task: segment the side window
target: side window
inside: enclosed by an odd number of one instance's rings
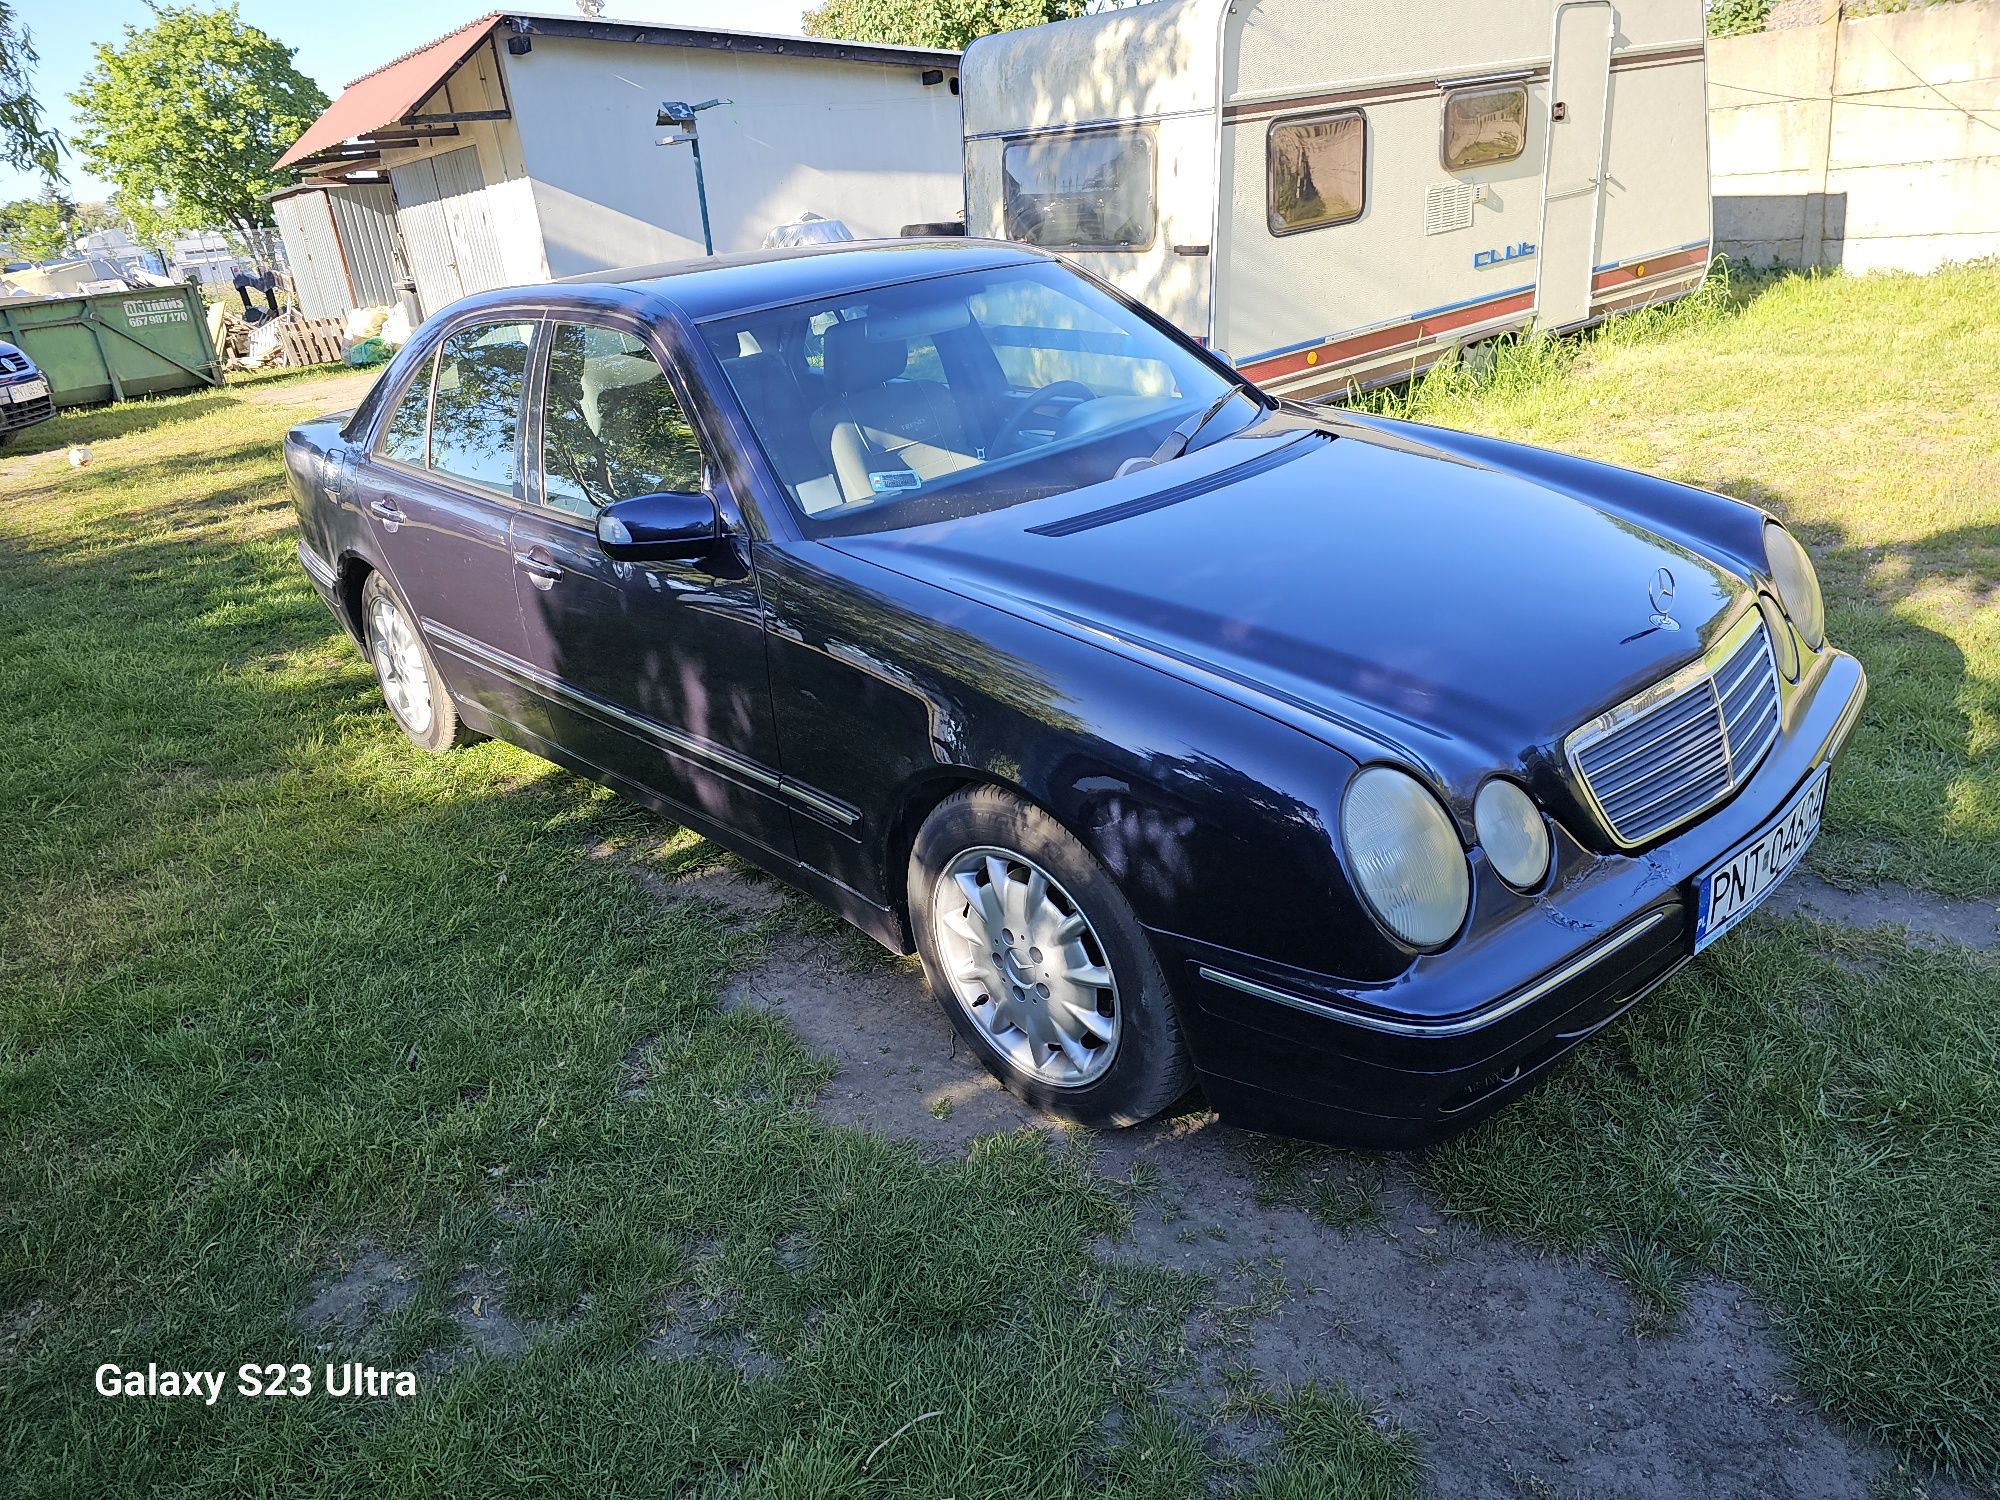
[[[419,467],[425,464],[430,395],[435,361],[434,355],[411,377],[386,426],[377,450],[384,458]]]
[[[1003,212],[1006,237],[1019,242],[1069,250],[1116,250],[1144,248],[1152,243],[1156,225],[1154,148],[1150,131],[1138,130],[1099,130],[1010,142],[1003,150]]]
[[[1444,168],[1455,171],[1513,160],[1523,153],[1526,135],[1527,91],[1524,85],[1517,85],[1459,90],[1445,97],[1441,141],[1441,157]]]
[[[705,476],[700,444],[660,364],[640,338],[614,330],[574,323],[551,324],[550,353],[542,422],[545,502],[551,507],[586,517],[611,501],[657,492],[691,492],[703,488]]]
[[[1161,397],[1177,395],[1172,373],[1162,361],[1133,354],[1131,335],[1111,320],[1044,283],[1024,280],[1002,283],[970,298],[969,308],[1011,387],[1033,391],[1062,380],[1078,381],[1100,396],[1116,395]]]
[[[1268,224],[1274,236],[1351,222],[1362,214],[1365,201],[1365,118],[1359,111],[1289,118],[1272,123],[1267,139]]]
[[[429,465],[434,471],[493,490],[511,494],[517,475],[517,441],[534,323],[515,321],[471,326],[449,336],[440,348],[433,394]]]

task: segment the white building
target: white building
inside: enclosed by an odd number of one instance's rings
[[[657,143],[681,132],[655,123],[662,103],[727,101],[699,113],[699,138],[714,248],[718,253],[758,247],[772,228],[809,210],[843,220],[858,238],[895,236],[903,225],[957,219],[962,211],[958,54],[920,49],[510,12],[489,15],[352,83],[279,162],[321,182],[387,180],[393,187],[398,256],[426,314],[473,290],[703,254],[702,226],[691,151]],[[312,217],[328,239],[318,258],[348,254],[331,215]],[[286,226],[294,264],[312,253]]]

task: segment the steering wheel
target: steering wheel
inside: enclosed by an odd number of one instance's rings
[[[1096,398],[1096,392],[1078,380],[1065,379],[1047,385],[1033,394],[1013,413],[994,440],[991,450],[997,455],[1011,454],[1020,446],[1023,435],[1029,431],[1047,431],[1052,438],[1060,421],[1079,405]],[[1030,420],[1046,412],[1046,420],[1043,426],[1030,428]]]

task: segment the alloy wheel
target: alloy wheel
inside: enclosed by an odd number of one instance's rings
[[[1111,1064],[1119,1041],[1121,1015],[1117,985],[1103,944],[1091,922],[1068,892],[1040,866],[1015,851],[979,846],[956,855],[938,877],[931,900],[940,957],[956,1001],[997,1052],[1023,1073],[1053,1087],[1077,1088],[1097,1080]]]
[[[369,637],[371,652],[388,703],[400,722],[412,735],[423,736],[431,727],[433,711],[429,670],[420,641],[408,617],[393,599],[379,594],[369,604]]]

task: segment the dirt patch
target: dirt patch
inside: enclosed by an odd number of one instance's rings
[[[39,1298],[0,1314],[0,1367],[14,1362],[18,1348],[46,1318],[50,1308],[46,1301]]]
[[[326,411],[341,410],[357,404],[367,392],[380,372],[380,368],[343,371],[322,377],[238,388],[234,393],[239,399],[256,404],[284,407],[308,407]]]
[[[336,1333],[343,1344],[357,1344],[376,1323],[406,1303],[415,1292],[415,1275],[406,1261],[375,1249],[365,1251],[341,1273],[322,1284],[300,1316],[301,1325],[310,1331]]]
[[[1914,939],[1949,942],[1980,949],[2000,949],[2000,909],[1984,902],[1953,900],[1889,883],[1852,891],[1842,890],[1803,870],[1795,872],[1770,898],[1767,909],[1778,915],[1799,914],[1858,929],[1885,924],[1903,927]]]
[[[1136,1130],[1094,1137],[1100,1167],[1146,1184],[1128,1237],[1100,1246],[1103,1257],[1171,1266],[1211,1278],[1215,1295],[1188,1331],[1197,1365],[1180,1398],[1216,1434],[1211,1446],[1220,1458],[1253,1456],[1270,1441],[1268,1424],[1237,1414],[1246,1380],[1274,1390],[1312,1380],[1345,1382],[1419,1435],[1440,1495],[1645,1495],[1655,1500],[1728,1494],[1861,1497],[1894,1467],[1888,1455],[1834,1425],[1798,1393],[1758,1305],[1737,1287],[1712,1282],[1697,1287],[1675,1335],[1641,1339],[1633,1330],[1646,1314],[1599,1268],[1482,1235],[1441,1215],[1399,1157],[1335,1157],[1331,1176],[1352,1200],[1357,1228],[1336,1231],[1270,1189],[1291,1146],[1230,1129],[1197,1109]],[[960,1043],[909,964],[856,969],[837,944],[791,937],[729,987],[724,1004],[769,1009],[840,1064],[819,1105],[835,1122],[916,1140],[943,1155],[995,1131],[1059,1128],[1000,1089]],[[1964,1493],[1940,1482],[1928,1491],[1937,1500]]]

